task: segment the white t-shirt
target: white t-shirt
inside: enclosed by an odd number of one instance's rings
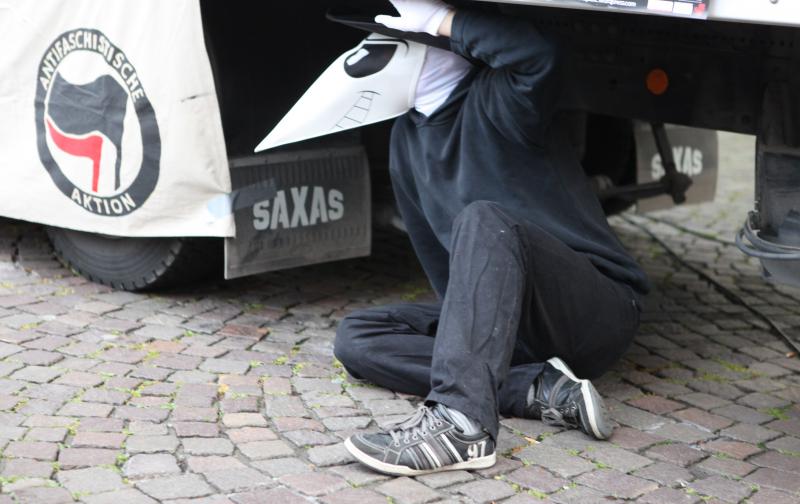
[[[430,47],[427,52],[421,75],[417,85],[415,101],[415,109],[426,116],[430,116],[444,103],[460,82],[472,69],[472,64],[462,57],[452,52],[437,48]]]

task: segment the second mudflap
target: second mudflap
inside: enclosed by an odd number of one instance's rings
[[[686,204],[694,204],[710,202],[715,199],[719,169],[719,143],[717,131],[670,124],[666,124],[665,128],[672,147],[673,157],[678,171],[691,177],[693,182],[686,194]],[[665,173],[662,159],[654,140],[651,125],[636,121],[634,128],[637,152],[637,182],[641,184],[655,182],[661,179]],[[637,212],[644,213],[671,208],[676,205],[670,196],[664,195],[640,200],[637,203]]]
[[[236,225],[236,237],[225,242],[225,276],[229,279],[265,272],[370,255],[371,249],[372,227],[369,163],[363,147],[345,147],[261,155],[231,160],[232,189],[231,205]]]

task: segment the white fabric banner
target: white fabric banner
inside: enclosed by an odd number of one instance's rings
[[[216,92],[205,46],[199,0],[0,0],[0,211],[0,215],[72,229],[121,236],[234,236],[232,215],[211,215],[208,204],[231,193],[231,182]]]

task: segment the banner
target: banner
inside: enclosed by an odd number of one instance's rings
[[[233,216],[211,214],[208,203],[231,192],[230,176],[216,92],[204,39],[199,2],[195,0],[36,0],[0,0],[0,173],[0,215],[70,229],[129,237],[190,236],[234,236]]]

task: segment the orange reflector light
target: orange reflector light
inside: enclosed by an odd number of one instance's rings
[[[658,68],[650,71],[647,76],[646,83],[647,89],[653,94],[659,96],[664,94],[669,89],[669,77],[664,70]]]

